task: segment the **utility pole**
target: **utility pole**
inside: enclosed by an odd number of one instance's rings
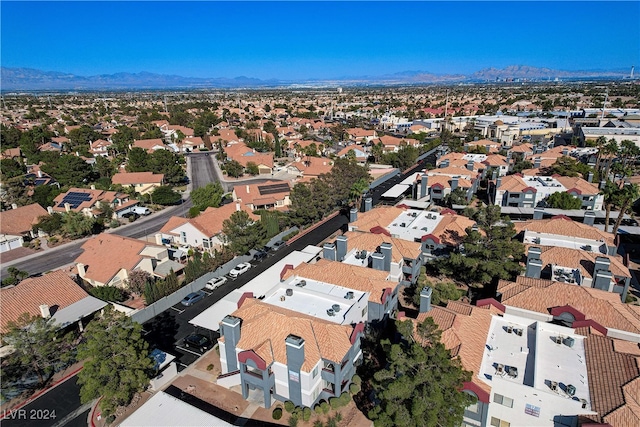
[[[608,90],[607,90],[605,95],[605,99],[603,104],[603,108],[601,116],[601,119],[604,119],[605,113],[606,104],[608,99]]]

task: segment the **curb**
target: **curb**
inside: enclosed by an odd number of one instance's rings
[[[90,426],[92,427],[96,427],[96,425],[94,422],[96,409],[99,407],[99,404],[102,399],[102,397],[100,397],[95,403],[91,411],[89,416],[90,418]]]
[[[43,389],[31,396],[26,400],[13,407],[2,411],[2,414],[0,414],[0,420],[4,419],[11,411],[17,410],[25,406],[33,401],[42,395],[74,376],[84,368],[80,367],[65,376],[59,380],[52,384],[47,388]]]

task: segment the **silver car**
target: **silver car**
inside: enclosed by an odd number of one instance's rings
[[[210,280],[206,283],[205,288],[210,289],[208,290],[213,290],[221,286],[227,282],[227,278],[223,276],[221,277],[217,277]]]

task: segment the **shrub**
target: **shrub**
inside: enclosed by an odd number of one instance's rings
[[[321,420],[315,420],[313,424],[313,427],[324,427],[324,425]]]
[[[343,392],[339,398],[340,406],[345,406],[349,404],[351,400],[351,396],[349,392]]]
[[[213,364],[209,364],[206,369],[208,370],[206,371],[210,371],[213,370],[214,366]]]
[[[284,406],[285,410],[289,413],[292,413],[295,408],[295,407],[294,403],[290,401],[286,401],[284,404]]]
[[[334,410],[340,407],[340,401],[338,397],[331,397],[333,398],[329,398],[329,404],[332,410],[333,408]]]
[[[298,423],[298,417],[294,415],[293,415],[289,418],[288,423],[289,427],[297,427]]]
[[[352,379],[352,383],[359,385],[361,385],[362,381],[360,377],[356,374],[357,375],[354,375]]]
[[[316,413],[316,414],[320,415],[322,412],[322,408],[320,404],[321,403],[319,403],[314,406],[314,410]]]
[[[303,421],[309,421],[311,416],[311,409],[308,407],[304,407],[303,410]]]
[[[119,288],[111,286],[104,286],[100,287],[95,287],[88,292],[93,296],[97,298],[101,299],[105,301],[110,301],[121,302],[126,299],[126,294]]]
[[[290,239],[299,233],[299,230],[296,230],[289,233],[282,237],[282,240],[285,241],[286,241]]]
[[[109,226],[111,228],[116,228],[120,226],[120,222],[118,220],[114,219],[110,221]]]
[[[198,206],[193,206],[189,209],[188,214],[188,215],[190,218],[194,218],[200,215],[200,210]]]
[[[361,388],[360,385],[353,383],[352,383],[349,388],[349,392],[353,395],[354,395],[360,392]]]
[[[321,405],[322,411],[325,415],[326,414],[329,412],[330,408],[330,406],[328,402],[326,401],[322,401]]]
[[[272,413],[272,417],[274,420],[278,420],[282,418],[283,412],[282,413],[282,408],[278,407],[274,409]]]

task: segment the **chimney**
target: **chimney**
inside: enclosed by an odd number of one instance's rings
[[[364,212],[367,212],[371,210],[372,208],[372,198],[370,197],[364,199]]]
[[[539,220],[543,219],[544,215],[544,209],[540,208],[534,208],[534,212],[533,217],[534,220]]]
[[[446,159],[442,162],[441,162],[440,166],[441,168],[445,168],[449,166],[449,159]]]
[[[541,164],[541,159],[540,157],[536,157],[534,160],[534,168],[540,168]]]
[[[527,264],[530,260],[535,259],[540,259],[541,253],[541,249],[538,247],[530,247],[527,254]]]
[[[241,210],[241,206],[239,202],[236,201],[236,211],[240,211]]]
[[[453,177],[451,181],[451,191],[454,191],[458,186],[458,177]]]
[[[492,174],[492,178],[490,179],[495,180],[496,180],[498,176],[498,171],[497,169],[493,169]]]
[[[54,210],[53,212],[53,207],[49,206],[47,207],[47,211],[49,214],[53,214]]]
[[[393,247],[391,243],[383,242],[380,246],[380,251],[384,257],[384,270],[388,272],[390,272],[391,267],[392,253],[392,249]]]
[[[604,271],[608,271],[610,266],[610,259],[606,257],[596,257],[595,261],[594,272],[594,277],[597,272],[602,270]]]
[[[501,177],[498,177],[496,180],[496,189],[500,188],[501,184]]]
[[[600,181],[599,185],[599,189],[602,190],[606,185],[606,181],[602,180],[604,181]]]
[[[607,270],[599,270],[594,273],[592,283],[592,287],[598,289],[603,290],[609,292],[611,288],[611,283],[613,279],[613,276],[611,272]]]
[[[224,338],[226,361],[226,366],[222,365],[222,373],[227,373],[239,370],[237,362],[236,346],[240,340],[241,334],[241,319],[228,315],[222,319],[220,330],[221,334]]]
[[[358,212],[357,208],[352,208],[350,209],[349,218],[349,222],[353,222],[357,221],[357,212]]]
[[[246,185],[246,191],[248,195],[250,192],[250,186],[248,185]]]
[[[431,306],[432,288],[427,286],[425,287],[424,287],[420,293],[420,303],[419,312],[422,313],[427,312],[431,310]]]
[[[371,255],[372,261],[372,268],[376,270],[383,271],[385,271],[384,266],[385,262],[385,258],[383,254],[379,252],[376,252]]]
[[[39,307],[42,318],[47,319],[49,319],[51,316],[49,305],[43,304],[39,306]]]
[[[593,226],[595,221],[596,215],[594,211],[587,210],[585,213],[583,223],[587,225]]]
[[[526,267],[525,276],[531,278],[540,278],[542,269],[542,260],[533,258],[528,258]]]
[[[333,243],[325,243],[323,246],[323,258],[335,261],[337,260],[336,245]]]
[[[42,178],[43,175],[41,170],[38,170],[37,172],[37,176],[40,178]]]
[[[66,212],[70,212],[71,210],[71,205],[69,203],[65,203],[64,206]]]
[[[348,240],[347,236],[343,235],[339,235],[341,236],[337,236],[335,243],[337,261],[342,261],[345,259],[347,251],[348,251]]]
[[[304,339],[300,337],[291,334],[285,339],[286,349],[286,360],[288,372],[288,383],[289,400],[293,402],[295,406],[302,406],[302,391],[300,373],[301,368],[305,360]]]
[[[12,209],[17,209],[18,207],[16,203],[12,203],[11,205]]]
[[[562,151],[562,155],[565,156],[567,156],[569,152],[568,148],[564,148]]]
[[[594,175],[593,172],[589,172],[588,174],[587,181],[590,183],[592,183]]]
[[[474,167],[474,162],[473,160],[469,160],[467,163],[466,168],[471,171],[473,171]]]
[[[93,185],[90,186],[91,190],[95,190],[96,189],[95,185],[91,184]]]
[[[420,197],[418,198],[422,198],[426,196],[427,195],[428,181],[428,176],[427,174],[423,174],[421,177]]]

